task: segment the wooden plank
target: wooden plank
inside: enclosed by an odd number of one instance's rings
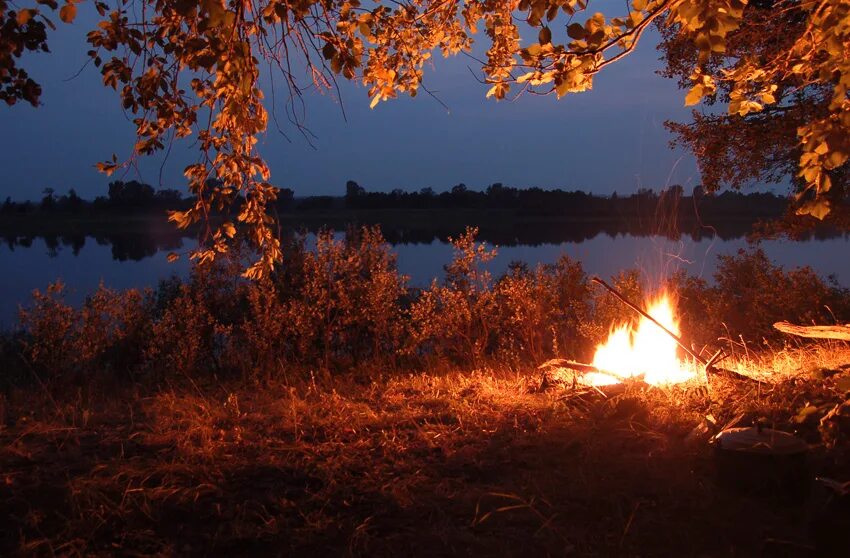
[[[828,339],[850,341],[850,324],[844,325],[820,326],[801,326],[792,324],[786,321],[774,323],[774,328],[784,333],[800,337],[820,339]]]

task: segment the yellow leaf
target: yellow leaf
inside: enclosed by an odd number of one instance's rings
[[[370,105],[370,109],[372,109],[377,105],[381,98],[381,94],[379,91],[372,99]]]
[[[637,10],[641,11],[645,9],[647,5],[647,0],[633,0],[632,4],[634,9]]]
[[[845,163],[848,159],[848,155],[842,152],[836,151],[832,151],[829,155],[826,162],[824,166],[828,169],[834,169],[839,167]]]
[[[760,94],[760,98],[763,104],[772,104],[776,102],[776,100],[773,94],[768,92],[764,92]]]
[[[830,205],[829,200],[819,197],[805,203],[797,209],[796,213],[799,215],[810,215],[822,221],[830,212]]]
[[[702,84],[698,84],[690,89],[685,98],[685,106],[692,106],[698,104],[701,100],[703,96],[704,92],[704,88]]]
[[[527,73],[522,75],[517,78],[517,83],[523,83],[529,80],[534,76],[536,72],[529,72]]]

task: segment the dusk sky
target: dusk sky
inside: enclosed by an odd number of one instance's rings
[[[426,85],[449,107],[449,111],[424,93],[414,99],[403,97],[370,108],[365,88],[355,83],[341,83],[346,121],[333,95],[308,94],[306,125],[315,136],[313,147],[285,121],[282,108],[277,109],[289,142],[276,131],[273,121],[260,146],[272,169],[272,183],[294,189],[297,195],[325,194],[342,195],[346,180],[353,179],[369,190],[418,189],[429,186],[440,192],[462,182],[476,190],[498,181],[513,186],[577,189],[607,194],[681,183],[688,190],[700,182],[692,156],[668,149],[669,134],[662,125],[666,119],[687,120],[690,111],[683,106],[684,93],[671,81],[654,74],[659,69],[656,32],[647,33],[637,51],[624,61],[606,69],[597,78],[592,91],[560,99],[527,95],[513,101],[484,100],[487,87],[476,81],[468,67],[480,74],[480,64],[463,55],[447,60],[436,55],[434,67],[426,71]],[[0,195],[19,199],[39,199],[44,188],[51,187],[61,194],[73,186],[84,198],[104,194],[110,179],[141,179],[158,187],[184,188],[183,168],[196,159],[190,141],[176,145],[163,167],[161,156],[142,160],[139,171],[107,178],[96,171],[93,164],[114,154],[126,158],[134,142],[133,125],[121,111],[117,93],[102,86],[97,69],[88,67],[71,80],[86,60],[85,33],[95,26],[96,18],[91,4],[80,4],[80,17],[72,26],[62,25],[48,39],[52,53],[29,56],[25,63],[32,76],[43,85],[42,107],[35,109],[26,104],[0,108],[2,134]],[[487,39],[479,32],[480,49]]]

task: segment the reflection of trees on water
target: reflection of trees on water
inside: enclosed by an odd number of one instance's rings
[[[661,237],[671,240],[689,238],[694,241],[713,238],[728,240],[743,238],[752,233],[752,223],[731,221],[707,227],[696,223],[687,223],[669,227],[649,226],[639,221],[620,220],[616,221],[595,222],[533,221],[516,223],[508,226],[504,224],[480,224],[478,239],[498,246],[511,246],[522,245],[535,246],[543,244],[582,243],[603,234],[614,239],[619,236],[644,237]],[[428,244],[434,241],[447,242],[449,237],[457,237],[464,229],[456,226],[432,227],[418,227],[395,225],[385,226],[381,227],[387,240],[392,244]],[[836,236],[834,232],[820,231],[812,234],[814,238],[832,238]]]
[[[75,232],[23,235],[19,235],[7,233],[3,235],[2,241],[9,249],[14,251],[17,247],[30,248],[35,240],[40,238],[45,243],[48,257],[56,257],[64,249],[69,249],[74,256],[78,256],[85,245],[88,238],[93,239],[98,246],[110,246],[113,260],[120,261],[139,261],[152,256],[161,251],[171,251],[180,249],[183,245],[183,236],[179,230],[174,232],[158,231],[154,232],[146,231],[118,231],[106,233],[87,234],[83,232]]]
[[[500,246],[536,246],[544,244],[581,243],[602,235],[610,237],[660,237],[676,241],[687,237],[694,241],[715,238],[726,241],[745,237],[752,233],[752,223],[743,221],[716,222],[711,228],[697,223],[677,223],[647,226],[646,221],[622,219],[609,221],[583,222],[556,220],[500,223],[494,222],[479,224],[479,240]],[[64,250],[70,250],[74,256],[78,256],[88,240],[93,240],[98,246],[110,246],[113,261],[139,261],[163,251],[181,250],[185,238],[192,238],[191,234],[175,229],[161,228],[149,231],[114,231],[45,233],[22,235],[5,232],[0,239],[10,250],[31,247],[35,239],[42,238],[50,257],[54,257]],[[430,244],[435,241],[445,242],[463,232],[464,227],[458,224],[432,225],[385,224],[381,227],[389,244]],[[803,240],[824,240],[838,236],[835,232],[825,229],[810,232]],[[286,236],[291,236],[294,229],[315,233],[323,227],[316,225],[302,227],[289,227],[282,232]],[[336,230],[344,230],[346,225],[337,225]]]

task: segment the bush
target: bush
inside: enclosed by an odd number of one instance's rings
[[[721,336],[750,341],[774,340],[782,341],[788,338],[771,327],[775,322],[785,320],[800,324],[833,323],[837,316],[848,316],[850,293],[838,286],[832,277],[824,281],[809,267],[796,268],[789,271],[770,261],[761,249],[739,250],[736,255],[719,255],[719,264],[714,276],[714,286],[702,280],[679,275],[672,280],[680,296],[686,329],[699,344],[712,344]]]
[[[181,286],[179,294],[172,300],[159,319],[154,322],[144,353],[145,359],[142,370],[151,378],[159,378],[177,376],[189,377],[197,374],[214,373],[219,370],[219,358],[227,341],[221,341],[229,334],[229,328],[217,320],[210,309],[213,305],[201,294],[208,291],[196,288],[190,283]]]
[[[144,294],[134,288],[121,292],[108,289],[102,285],[87,299],[78,311],[64,302],[65,288],[61,281],[50,285],[44,293],[34,290],[32,305],[19,311],[19,321],[25,333],[21,338],[22,352],[42,379],[54,379],[76,377],[81,380],[92,381],[97,374],[102,378],[110,376],[115,372],[126,373],[138,365],[143,355],[141,348],[150,336],[150,310]]]
[[[519,360],[538,362],[557,356],[568,356],[575,358],[587,349],[590,339],[592,310],[589,281],[580,263],[564,255],[553,265],[539,265],[531,272],[525,264],[512,264],[507,274],[498,281],[495,288],[496,304],[500,314],[498,322],[498,338],[501,354],[513,355]]]
[[[497,250],[487,250],[485,244],[474,242],[478,229],[468,228],[460,237],[449,239],[454,249],[454,259],[445,267],[446,275],[443,285],[434,281],[429,289],[422,292],[410,309],[411,342],[410,349],[420,356],[446,358],[455,363],[478,363],[487,354],[492,353],[496,339],[498,314],[497,301],[493,290],[491,276],[483,266],[495,257]]]
[[[78,310],[64,302],[65,288],[60,282],[34,293],[32,303],[20,311],[21,332],[1,338],[0,355],[4,386],[36,377],[50,385],[83,384],[140,373],[150,380],[189,377],[237,376],[254,382],[289,376],[289,370],[357,371],[397,369],[401,355],[406,369],[446,362],[458,366],[480,366],[493,359],[502,363],[535,365],[554,356],[590,361],[595,345],[606,338],[612,326],[637,320],[637,315],[600,286],[591,284],[580,263],[565,256],[553,264],[534,267],[514,262],[506,274],[494,282],[486,267],[497,252],[476,241],[476,229],[470,228],[453,241],[454,253],[443,280],[420,292],[406,288],[407,278],[398,272],[395,257],[378,228],[349,229],[342,240],[325,230],[317,235],[315,246],[308,249],[306,235],[294,235],[284,243],[285,263],[271,278],[249,283],[238,274],[243,267],[239,250],[209,266],[196,266],[187,280],[175,278],[161,282],[157,291],[112,291],[101,286]],[[850,314],[850,294],[830,280],[821,280],[808,267],[784,271],[757,249],[721,257],[713,283],[679,274],[669,279],[667,288],[677,300],[683,338],[696,346],[716,346],[718,336],[743,337],[748,341],[784,339],[771,325],[783,319],[799,323],[827,323]],[[640,275],[634,270],[622,272],[611,281],[624,296],[638,303],[644,300]]]
[[[301,363],[340,368],[369,360],[392,361],[404,340],[405,330],[402,313],[401,301],[405,295],[407,278],[397,273],[396,258],[377,227],[348,230],[344,240],[336,240],[331,231],[322,231],[317,235],[315,251],[303,252],[286,266],[286,270],[277,285],[282,304],[279,313],[284,323],[281,335],[286,338],[287,356]]]

